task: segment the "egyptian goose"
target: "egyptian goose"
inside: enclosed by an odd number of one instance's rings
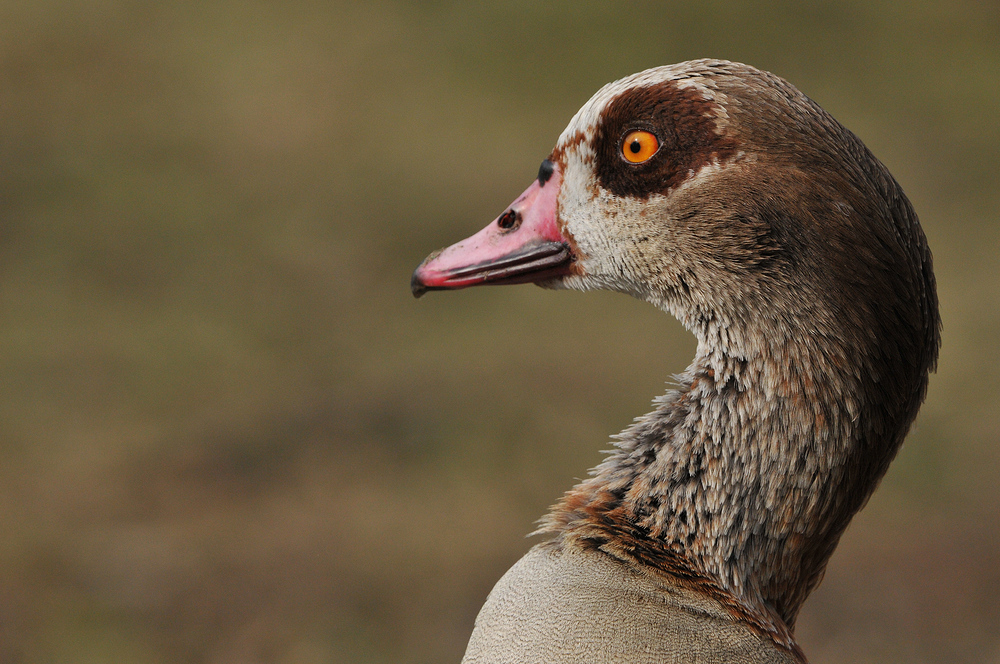
[[[937,357],[940,325],[931,255],[916,215],[895,179],[855,136],[785,80],[742,64],[700,60],[647,70],[602,87],[573,118],[527,190],[482,232],[428,257],[412,275],[413,294],[485,284],[535,283],[549,288],[606,289],[630,294],[673,314],[698,338],[697,352],[678,389],[654,401],[655,409],[618,435],[615,451],[555,505],[539,529],[552,539],[534,547],[494,587],[478,617],[464,660],[470,664],[616,664],[805,662],[792,633],[802,603],[818,583],[842,532],[878,484],[916,415]]]

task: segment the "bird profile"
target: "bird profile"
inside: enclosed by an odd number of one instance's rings
[[[602,87],[573,117],[527,190],[481,232],[429,256],[413,273],[412,292],[532,282],[553,289],[608,290],[630,294],[675,316],[698,339],[696,354],[676,389],[655,400],[653,409],[618,435],[614,451],[583,481],[565,493],[541,523],[548,540],[536,546],[497,583],[478,618],[463,662],[484,664],[519,663],[805,662],[793,631],[801,606],[817,585],[845,527],[877,487],[916,416],[940,345],[940,323],[931,254],[917,216],[897,182],[856,136],[784,79],[746,65],[718,60],[699,60],[643,71]]]

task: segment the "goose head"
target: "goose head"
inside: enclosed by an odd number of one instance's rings
[[[548,522],[551,530],[613,545],[626,531],[678,555],[747,604],[792,625],[802,601],[818,581],[842,531],[879,482],[916,415],[939,344],[939,320],[930,252],[914,211],[894,178],[858,139],[809,98],[777,76],[732,62],[702,60],[647,70],[602,87],[574,116],[526,191],[481,232],[430,256],[412,275],[413,294],[485,284],[536,283],[547,288],[616,290],[649,302],[677,317],[698,338],[698,350],[679,390],[656,401],[656,409],[623,433],[615,453],[556,507]],[[624,530],[600,529],[618,518]]]

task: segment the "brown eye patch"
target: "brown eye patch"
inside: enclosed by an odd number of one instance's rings
[[[696,87],[679,88],[673,80],[661,84],[627,90],[608,103],[601,115],[594,139],[596,158],[595,167],[599,185],[617,195],[645,199],[655,193],[666,193],[683,181],[691,170],[697,170],[714,159],[725,159],[737,151],[737,141],[733,136],[717,133],[715,119],[717,108],[715,102],[704,98]],[[650,152],[648,138],[646,145],[631,139],[648,136],[657,144]]]

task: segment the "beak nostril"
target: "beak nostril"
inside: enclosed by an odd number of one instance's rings
[[[498,218],[497,222],[499,227],[504,230],[513,230],[520,226],[522,219],[521,213],[511,209],[509,209]]]

